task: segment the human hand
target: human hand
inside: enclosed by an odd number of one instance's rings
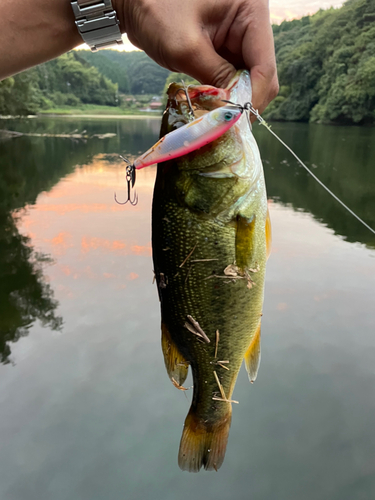
[[[220,87],[225,87],[237,69],[250,69],[253,91],[253,105],[261,113],[278,92],[278,84],[272,30],[269,19],[268,0],[114,0],[122,27],[126,32],[131,43],[143,50],[159,64],[173,71],[186,73],[203,83]]]

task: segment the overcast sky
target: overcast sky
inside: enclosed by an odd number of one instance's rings
[[[332,6],[335,7],[340,7],[345,2],[342,0],[270,0],[271,19],[273,23],[279,23],[283,20],[287,19],[288,20],[301,17],[307,14],[312,14],[316,12],[321,8],[326,9]]]

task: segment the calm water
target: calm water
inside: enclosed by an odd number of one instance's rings
[[[140,171],[137,181],[139,205],[121,207],[113,202],[113,192],[125,197],[124,164],[118,161],[118,153],[130,155],[146,150],[158,138],[158,120],[37,119],[0,122],[0,128],[37,133],[114,133],[114,138],[74,140],[58,138],[24,137],[0,142],[0,500],[48,500],[187,499],[322,500],[365,500],[375,498],[375,272],[375,238],[323,191],[265,130],[255,127],[265,168],[273,230],[273,252],[268,264],[262,334],[262,362],[257,382],[251,386],[243,369],[236,384],[232,425],[224,464],[218,473],[187,474],[179,470],[176,459],[182,427],[190,401],[168,381],[161,353],[159,304],[152,274],[150,216],[155,167]],[[273,124],[275,129],[314,170],[316,174],[370,225],[375,226],[375,129]]]

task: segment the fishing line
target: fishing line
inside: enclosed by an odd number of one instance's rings
[[[325,185],[315,174],[311,171],[285,142],[272,130],[270,125],[260,116],[259,112],[255,109],[251,103],[246,103],[243,107],[247,112],[246,114],[249,126],[251,131],[250,113],[254,114],[259,122],[259,124],[265,126],[268,131],[286,148],[306,171],[339,203],[353,216],[363,225],[368,229],[375,235],[375,230],[366,223]]]

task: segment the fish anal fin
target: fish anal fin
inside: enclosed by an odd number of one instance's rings
[[[256,332],[244,357],[245,364],[249,379],[252,384],[256,380],[259,368],[261,357],[261,323],[259,322]]]
[[[231,407],[228,403],[228,414],[216,423],[208,423],[198,416],[191,410],[186,418],[180,444],[178,460],[179,467],[183,470],[191,472],[199,472],[202,466],[207,470],[213,470],[217,471],[221,466],[224,460],[228,438],[231,420]]]
[[[253,242],[256,217],[255,215],[250,219],[245,218],[239,214],[237,217],[237,226],[235,246],[236,254],[236,263],[239,268],[243,270],[247,268],[251,267],[252,261]]]
[[[271,252],[272,240],[272,231],[269,211],[267,208],[267,215],[265,227],[266,245],[266,252],[267,260]]]
[[[162,350],[164,357],[165,366],[169,377],[172,381],[173,385],[177,387],[182,386],[187,376],[189,363],[183,358],[175,344],[172,339],[169,331],[166,325],[162,322],[161,328],[162,332],[162,337],[161,341],[162,345]]]

